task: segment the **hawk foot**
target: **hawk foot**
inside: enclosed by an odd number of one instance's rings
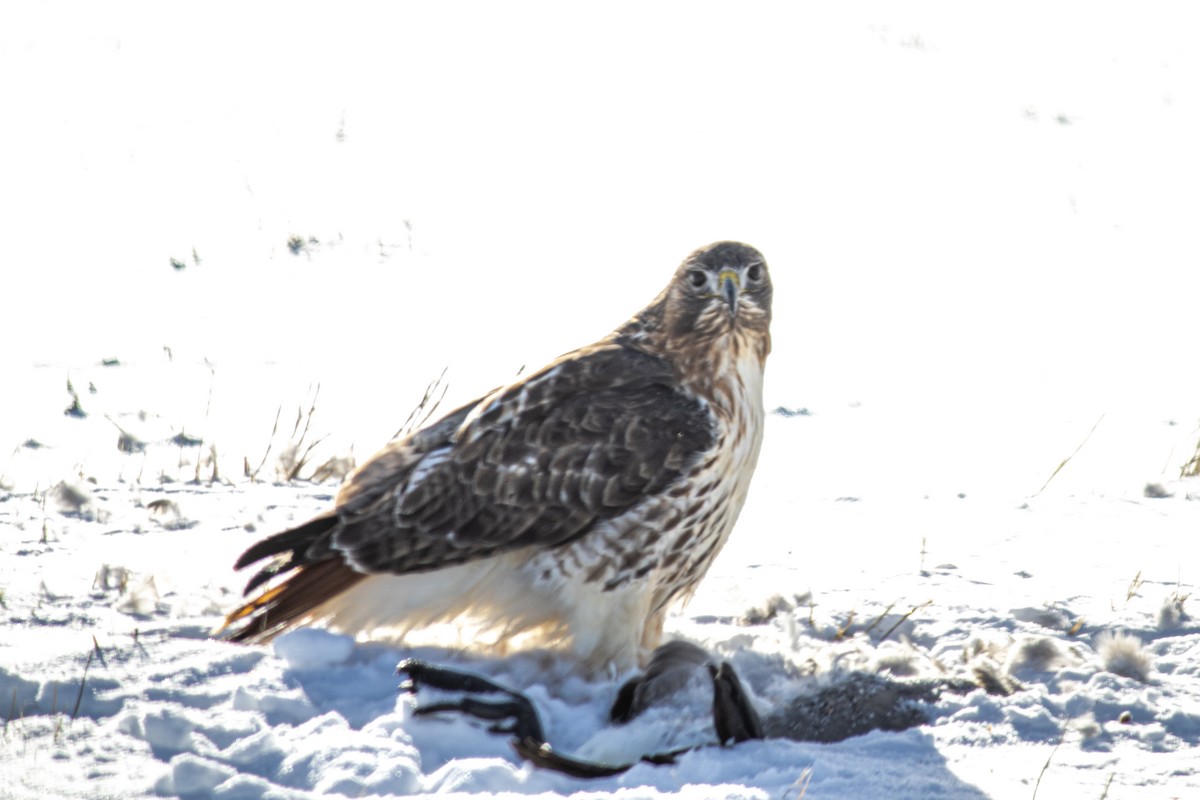
[[[401,688],[415,694],[421,686],[447,691],[465,692],[467,697],[417,707],[415,714],[422,715],[456,711],[495,724],[488,727],[491,732],[513,734],[512,745],[517,754],[537,766],[582,778],[606,777],[622,773],[639,763],[658,765],[675,763],[677,756],[694,748],[643,755],[638,761],[625,764],[610,764],[586,761],[557,751],[547,742],[534,704],[523,694],[478,675],[407,658],[396,670],[407,677]],[[615,722],[623,723],[678,691],[697,669],[704,669],[712,682],[714,724],[721,745],[763,738],[762,725],[733,668],[726,662],[714,665],[703,650],[690,643],[672,642],[657,649],[645,673],[624,684],[609,714]],[[478,694],[504,696],[495,700],[471,697]]]

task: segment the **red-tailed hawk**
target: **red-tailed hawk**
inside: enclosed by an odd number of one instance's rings
[[[762,254],[743,243],[719,242],[690,253],[661,294],[613,333],[450,413],[424,429],[390,443],[349,477],[330,512],[258,542],[238,558],[237,569],[271,558],[248,583],[245,593],[260,592],[226,618],[226,637],[258,643],[299,625],[322,622],[331,629],[365,636],[398,635],[439,622],[468,618],[502,644],[516,637],[566,646],[588,667],[624,669],[644,660],[660,643],[665,615],[674,601],[690,596],[726,541],[745,500],[759,453],[763,430],[762,380],[770,343],[772,286]]]

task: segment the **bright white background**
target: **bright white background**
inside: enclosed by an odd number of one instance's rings
[[[609,330],[654,295],[689,249],[719,238],[742,238],[765,251],[778,289],[767,403],[827,410],[858,402],[876,411],[860,442],[847,442],[848,462],[888,473],[945,470],[1032,491],[1104,414],[1094,446],[1109,468],[1178,465],[1200,407],[1194,338],[1200,284],[1196,224],[1200,216],[1200,58],[1193,39],[1200,13],[1188,5],[1006,4],[1001,8],[954,4],[412,3],[383,6],[122,4],[105,6],[26,3],[0,12],[1,359],[13,366],[43,365],[44,390],[5,393],[7,439],[27,437],[19,422],[62,396],[62,375],[113,356],[128,364],[162,360],[164,345],[183,363],[215,365],[214,410],[262,432],[280,403],[299,402],[309,384],[321,382],[326,424],[366,453],[392,434],[427,381],[449,365],[450,401],[463,400]],[[1180,422],[1152,452],[1121,427],[1130,416]],[[295,257],[285,245],[291,235],[321,242]]]

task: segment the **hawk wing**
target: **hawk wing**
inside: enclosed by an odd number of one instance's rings
[[[280,574],[291,573],[287,581],[268,590],[230,615],[226,624],[247,620],[230,638],[260,638],[268,622],[271,631],[301,617],[367,574],[429,571],[529,546],[547,548],[567,543],[677,482],[716,441],[715,421],[705,402],[681,390],[670,365],[660,358],[617,343],[605,343],[568,354],[532,376],[454,411],[433,425],[388,446],[359,469],[340,493],[336,509],[295,528],[269,538],[248,549],[236,563],[239,569],[269,556],[281,556],[249,580],[247,593]]]

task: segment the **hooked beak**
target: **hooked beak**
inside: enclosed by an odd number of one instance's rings
[[[718,291],[727,304],[731,316],[736,316],[737,312],[740,289],[740,278],[734,270],[724,270],[719,273],[717,280]]]

